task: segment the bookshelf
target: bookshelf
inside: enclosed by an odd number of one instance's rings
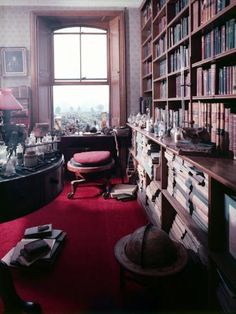
[[[220,0],[216,1],[204,0],[152,0],[143,2],[140,9],[141,21],[142,50],[148,45],[149,53],[142,53],[142,65],[149,61],[146,71],[142,70],[142,96],[152,98],[151,112],[153,121],[163,121],[167,133],[174,127],[204,127],[208,130],[211,140],[216,145],[217,157],[182,155],[173,142],[171,137],[160,138],[151,133],[132,124],[128,124],[132,130],[132,146],[130,150],[139,176],[139,199],[146,211],[150,221],[165,230],[169,235],[197,253],[208,271],[208,301],[210,309],[222,309],[226,312],[236,311],[236,279],[235,272],[236,262],[229,249],[229,223],[226,218],[225,195],[236,196],[236,93],[236,0]],[[159,153],[159,161],[154,163],[149,156],[154,146]],[[147,88],[147,80],[152,81],[151,89]],[[194,179],[195,175],[200,180],[202,175],[202,185]],[[226,292],[230,285],[230,293]]]

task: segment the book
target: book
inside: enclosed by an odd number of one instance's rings
[[[116,185],[112,187],[110,194],[113,199],[121,194],[126,194],[133,195],[135,193],[137,189],[137,185],[129,184],[116,184]]]
[[[45,257],[45,258],[50,256],[50,252],[53,248],[54,245],[56,241],[55,239],[44,239],[44,240],[49,247],[49,249],[42,252],[33,258],[27,260],[27,258],[23,255],[22,255],[25,245],[29,245],[30,243],[34,242],[39,239],[25,239],[23,238],[17,243],[14,249],[10,258],[9,264],[15,266],[29,266],[36,262],[39,259]]]
[[[227,223],[228,243],[228,248],[229,252],[234,259],[236,259],[236,197],[231,195],[225,194],[224,196],[224,200],[225,214]]]
[[[26,228],[24,234],[24,238],[42,238],[47,236],[51,236],[52,232],[52,224],[46,224],[44,225],[35,226],[28,228]]]

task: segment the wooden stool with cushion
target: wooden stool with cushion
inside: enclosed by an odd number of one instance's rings
[[[115,164],[114,160],[111,156],[111,151],[89,151],[87,152],[83,152],[74,154],[72,158],[68,161],[67,166],[68,171],[75,172],[76,180],[71,181],[71,192],[67,196],[70,200],[74,195],[78,186],[82,184],[90,185],[99,184],[105,186],[103,197],[109,197],[111,171]]]

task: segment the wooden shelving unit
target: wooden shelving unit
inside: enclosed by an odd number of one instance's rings
[[[133,133],[133,145],[130,151],[134,158],[136,167],[142,178],[140,187],[142,203],[151,222],[159,226],[173,237],[173,227],[181,221],[181,227],[192,241],[192,247],[184,240],[184,236],[176,239],[197,253],[208,271],[208,300],[209,310],[217,310],[225,312],[236,311],[236,298],[225,294],[225,286],[230,283],[231,292],[236,294],[236,259],[232,257],[229,247],[229,224],[227,220],[224,199],[226,194],[236,198],[236,159],[235,142],[232,141],[233,135],[232,131],[236,126],[236,0],[221,1],[183,0],[145,0],[140,9],[142,22],[142,49],[147,43],[152,45],[148,57],[142,54],[142,65],[149,59],[151,70],[148,74],[142,73],[143,97],[147,96],[152,97],[152,106],[151,110],[153,121],[163,120],[167,131],[176,126],[185,127],[204,127],[209,130],[212,142],[215,142],[219,157],[182,156],[170,137],[159,138],[148,132],[133,125],[129,125]],[[196,184],[192,181],[192,186],[189,193],[190,210],[181,199],[175,191],[179,168],[173,176],[172,163],[181,164],[180,168],[184,165],[192,167],[202,175],[205,181],[205,207],[207,212],[201,215],[203,223],[196,218],[199,204],[195,203]],[[160,177],[155,179],[155,172],[151,176],[146,171],[141,158],[137,150],[139,143],[147,140],[160,146]],[[161,201],[157,205],[145,195],[153,181],[161,192]],[[147,90],[145,80],[152,79],[152,88]],[[149,9],[150,14],[146,20],[142,18]],[[218,121],[213,120],[215,111]],[[148,36],[144,36],[148,30]],[[221,278],[227,278],[226,282]]]

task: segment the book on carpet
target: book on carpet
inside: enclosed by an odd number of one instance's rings
[[[129,184],[117,184],[112,187],[110,194],[112,198],[116,198],[118,196],[122,194],[125,194],[134,195],[137,189],[137,185]]]
[[[54,245],[56,240],[54,239],[47,239],[41,240],[44,242],[43,243],[35,245],[35,242],[39,240],[37,239],[26,239],[22,238],[16,245],[10,258],[10,264],[12,265],[19,266],[17,265],[25,266],[29,266],[35,262],[39,259],[48,256],[50,256],[50,252],[52,249]],[[34,252],[32,254],[28,253],[30,252]],[[26,251],[25,249],[26,246]]]
[[[29,266],[33,265],[38,266],[47,266],[53,264],[62,248],[65,239],[67,234],[62,230],[56,229],[52,229],[52,233],[51,236],[43,238],[44,239],[34,238],[30,239],[26,238],[22,238],[2,259],[7,265],[12,267],[25,266]]]
[[[43,238],[47,236],[51,236],[52,232],[52,224],[46,224],[44,225],[35,226],[28,228],[26,228],[24,234],[24,238]]]

